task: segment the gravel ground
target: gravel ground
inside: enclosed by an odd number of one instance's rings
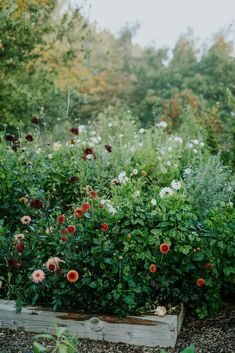
[[[190,317],[186,317],[183,325],[175,348],[166,350],[170,353],[178,353],[186,346],[194,344],[196,348],[196,353],[235,353],[235,305],[229,304],[214,318],[201,321],[195,320]],[[117,344],[98,341],[84,340],[84,339],[79,342],[78,349],[78,353],[159,353],[161,349],[139,346],[133,346],[125,344]],[[20,330],[14,331],[0,329],[0,353],[27,353],[31,351],[34,334],[26,333]]]

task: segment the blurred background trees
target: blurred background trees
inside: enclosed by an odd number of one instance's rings
[[[234,164],[235,158],[235,71],[234,44],[226,39],[226,34],[220,33],[204,49],[199,51],[191,34],[180,37],[171,53],[167,48],[158,49],[153,47],[143,48],[133,44],[132,40],[138,26],[124,28],[117,38],[107,30],[98,31],[96,27],[83,17],[80,9],[70,6],[68,1],[44,0],[0,0],[0,123],[14,127],[29,124],[33,115],[41,116],[43,124],[51,127],[59,121],[68,120],[72,123],[96,119],[97,115],[111,105],[118,110],[130,109],[143,126],[153,124],[161,119],[167,121],[169,134],[181,128],[186,116],[191,116],[203,128],[212,153],[221,153],[226,163]]]

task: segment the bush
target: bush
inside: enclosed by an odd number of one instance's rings
[[[18,299],[18,305],[30,303],[34,304],[53,305],[54,309],[81,309],[93,311],[106,311],[122,316],[138,311],[153,310],[158,304],[171,305],[184,302],[201,318],[214,313],[221,303],[221,291],[224,283],[232,284],[234,275],[234,210],[232,202],[232,187],[230,175],[225,171],[218,159],[209,158],[202,140],[167,135],[162,124],[150,129],[140,129],[129,113],[121,113],[114,118],[110,109],[99,118],[99,124],[79,127],[79,135],[76,127],[65,133],[67,140],[46,144],[51,138],[39,136],[37,128],[32,132],[33,142],[27,133],[18,137],[3,135],[0,147],[0,175],[2,190],[0,197],[1,226],[0,243],[0,266],[2,286],[0,294],[2,298]],[[226,189],[226,194],[221,199],[221,191]],[[207,184],[207,194],[203,193]],[[216,166],[218,171],[213,173]]]

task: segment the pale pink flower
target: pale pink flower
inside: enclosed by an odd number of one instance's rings
[[[15,240],[20,241],[18,240],[23,240],[25,238],[24,235],[25,234],[17,234],[13,237],[15,237]]]
[[[26,215],[27,216],[23,216],[21,219],[22,224],[27,225],[31,222],[31,217]]]
[[[45,278],[45,275],[43,271],[39,269],[34,271],[33,270],[32,276],[32,280],[34,283],[38,283],[42,282]]]
[[[166,308],[163,306],[158,306],[155,311],[155,313],[154,311],[155,315],[160,316],[165,316],[167,312]]]
[[[59,270],[59,266],[60,262],[65,262],[58,257],[52,257],[47,260],[46,265],[48,270],[54,272],[58,270]]]

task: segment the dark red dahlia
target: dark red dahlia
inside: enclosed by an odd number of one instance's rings
[[[15,263],[15,260],[13,259],[7,259],[6,262],[7,267],[11,268],[14,267]]]
[[[103,231],[104,232],[108,230],[108,224],[104,223],[101,225],[102,232]]]
[[[37,116],[33,116],[31,120],[32,123],[36,125],[39,124],[40,120],[41,119]]]
[[[68,240],[67,236],[62,236],[61,239],[62,241],[67,242]]]
[[[40,209],[43,207],[43,204],[41,200],[38,199],[34,199],[30,201],[30,206],[31,208]]]
[[[15,247],[17,252],[23,252],[25,248],[25,246],[23,242],[19,242],[21,243],[17,243]]]
[[[80,134],[79,133],[79,129],[76,127],[72,127],[74,128],[70,128],[70,132],[76,135]]]
[[[33,140],[33,136],[31,134],[27,134],[25,137],[25,140],[29,142],[32,142]]]
[[[105,149],[110,153],[112,152],[112,147],[109,145],[105,145]]]
[[[83,153],[85,154],[83,155],[89,155],[87,154],[93,155],[94,153],[93,149],[89,147],[85,149]]]
[[[72,184],[76,183],[81,179],[77,176],[71,176],[68,180],[69,183]]]

